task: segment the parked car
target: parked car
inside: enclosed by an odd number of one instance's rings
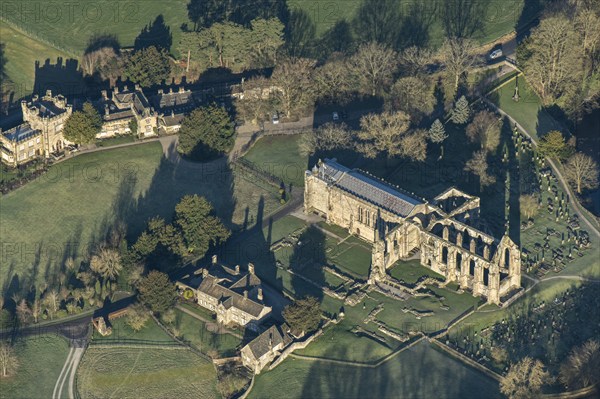
[[[491,60],[497,59],[503,56],[503,52],[501,48],[497,49],[496,49],[490,52],[489,57],[490,61]]]
[[[275,124],[279,124],[279,117],[277,113],[275,113],[274,115],[273,113],[272,119],[272,123]]]
[[[339,119],[339,114],[338,112],[334,112],[333,111],[332,116],[333,121],[338,121]]]

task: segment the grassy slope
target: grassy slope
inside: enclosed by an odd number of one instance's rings
[[[212,364],[186,349],[171,350],[154,348],[134,349],[116,347],[112,348],[98,348],[90,347],[85,353],[78,370],[77,387],[82,397],[86,398],[129,397],[162,398],[168,397],[189,398],[214,398],[219,397],[216,388],[216,372]]]
[[[498,384],[458,362],[434,350],[425,343],[421,343],[400,354],[376,369],[372,369],[312,362],[289,358],[272,371],[260,374],[256,379],[254,386],[249,397],[254,398],[276,397],[297,398],[303,397],[334,398],[348,398],[367,397],[390,398],[406,397],[417,398],[479,398],[484,397],[488,398],[499,397]]]
[[[15,91],[17,99],[32,92],[35,78],[35,62],[38,61],[42,64],[48,59],[55,64],[58,56],[67,59],[71,57],[66,53],[34,39],[11,27],[3,21],[0,21],[0,40],[5,46],[4,50],[7,63],[5,66],[5,72],[9,81],[13,83],[7,86],[8,88]]]
[[[541,109],[542,105],[540,99],[529,86],[522,75],[518,79],[520,102],[515,102],[512,98],[515,88],[515,81],[513,80],[504,85],[497,91],[490,94],[490,98],[503,110],[506,112],[525,128],[527,132],[535,138],[539,138],[551,130],[561,130],[561,125],[554,120],[549,114]]]
[[[294,0],[287,3],[290,9],[300,9],[307,13],[315,25],[317,36],[322,35],[338,21],[344,21],[351,22],[355,17],[362,3],[362,0]],[[487,43],[512,31],[520,16],[523,5],[523,0],[517,0],[508,2],[490,2],[487,6],[487,11],[483,18],[483,29],[475,33],[474,38],[481,43]],[[431,45],[438,46],[442,42],[444,35],[442,23],[439,16],[442,11],[434,11],[430,10],[431,1],[419,2],[420,13],[428,13],[435,12],[434,20],[429,31]],[[412,2],[410,0],[400,2],[405,13]]]
[[[245,208],[254,213],[262,195],[265,200],[265,213],[279,206],[276,195],[268,186],[258,186],[242,178],[231,179],[231,171],[206,169],[189,171],[181,167],[177,168],[163,159],[160,143],[151,143],[131,147],[109,150],[80,156],[52,167],[48,174],[18,190],[10,193],[2,198],[0,204],[0,234],[4,242],[0,278],[0,283],[16,272],[21,280],[30,278],[36,282],[51,277],[67,256],[82,257],[87,251],[87,247],[96,245],[117,217],[126,223],[129,234],[134,237],[143,229],[148,218],[158,214],[169,219],[181,195],[195,193],[206,196],[214,205],[217,212],[230,226],[243,221]]]
[[[156,16],[163,15],[166,24],[170,27],[174,44],[178,43],[181,24],[188,21],[186,6],[189,0],[172,0],[167,5],[163,2],[155,0],[147,0],[143,2],[132,0],[127,0],[116,2],[109,0],[85,0],[71,5],[71,13],[67,4],[57,4],[55,13],[48,12],[35,20],[33,17],[16,12],[5,12],[4,16],[12,22],[20,26],[33,37],[42,37],[51,43],[55,43],[58,47],[68,49],[77,54],[83,53],[89,39],[94,34],[111,34],[116,35],[122,47],[132,46],[136,38],[144,27],[155,20]],[[7,7],[7,11],[12,9]]]
[[[47,398],[51,397],[56,382],[69,352],[68,344],[66,340],[55,335],[44,335],[21,340],[16,345],[16,353],[19,360],[20,366],[16,375],[7,379],[0,379],[0,397],[16,399]]]
[[[244,158],[253,163],[259,168],[283,180],[287,185],[292,184],[296,187],[302,187],[304,184],[304,173],[308,166],[308,162],[307,158],[299,154],[299,149],[298,145],[301,135],[295,135],[287,136],[283,135],[281,136],[269,136],[261,138],[247,153]]]

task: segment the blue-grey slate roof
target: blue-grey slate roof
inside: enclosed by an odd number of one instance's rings
[[[32,128],[27,122],[18,126],[3,133],[3,135],[9,139],[10,141],[14,141],[18,142],[37,136],[40,132],[40,131]]]
[[[423,204],[421,200],[412,197],[406,194],[401,192],[393,186],[373,178],[358,170],[348,168],[338,163],[334,160],[326,159],[320,166],[318,172],[319,177],[331,184],[353,194],[395,214],[405,217],[410,214],[416,205]]]

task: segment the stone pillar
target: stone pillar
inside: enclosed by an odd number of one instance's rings
[[[449,235],[449,231],[447,226],[444,226],[443,231],[443,238],[444,240],[448,240]]]
[[[464,258],[463,258],[461,262],[460,273],[459,279],[460,287],[464,289],[468,287],[469,265],[471,258],[472,257],[468,256]]]
[[[458,233],[457,231],[456,244],[457,246],[462,247],[463,241],[463,233],[459,231]]]
[[[480,296],[482,293],[483,289],[483,266],[479,264],[476,263],[475,268],[475,273],[473,281],[473,295],[476,296]]]
[[[455,281],[456,279],[456,273],[455,269],[456,255],[455,251],[449,248],[448,251],[447,265],[446,272],[446,280],[449,281]]]
[[[476,243],[475,239],[472,238],[470,242],[470,249],[469,247],[470,252],[475,253],[476,253]]]
[[[490,253],[489,249],[489,245],[488,244],[484,244],[483,256],[485,260],[489,260]]]

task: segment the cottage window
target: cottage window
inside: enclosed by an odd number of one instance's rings
[[[36,140],[36,144],[37,142],[39,145],[40,141],[40,139],[39,136]]]

